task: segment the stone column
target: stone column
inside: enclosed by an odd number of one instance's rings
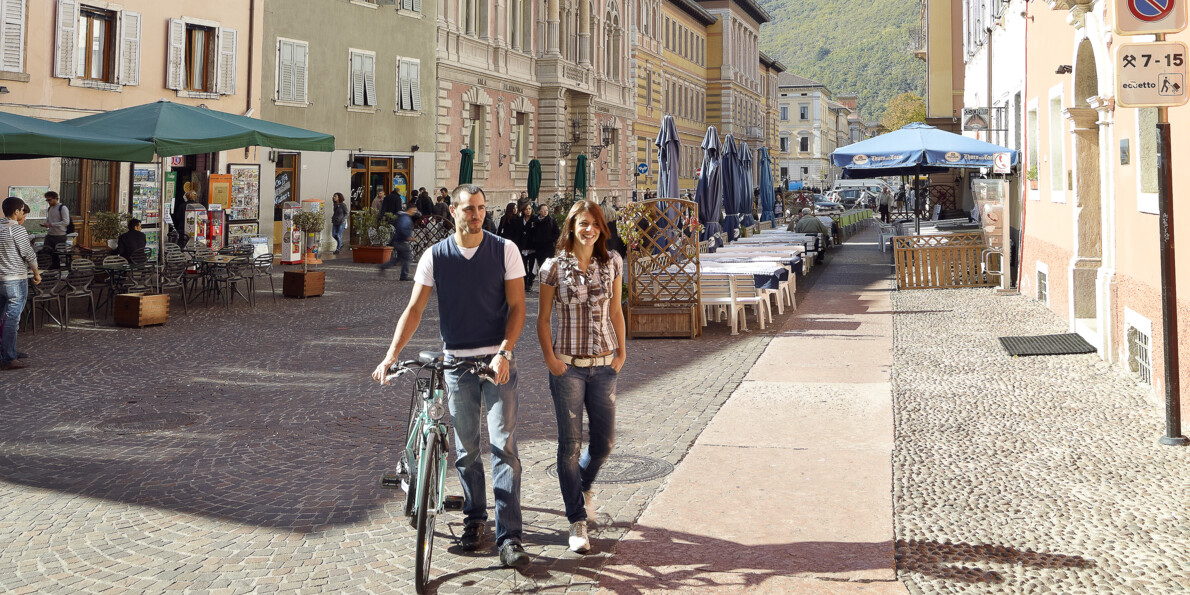
[[[559,29],[560,21],[560,15],[559,0],[548,0],[547,9],[546,53],[547,57],[556,58],[560,57]]]
[[[1095,283],[1102,253],[1102,236],[1100,202],[1099,139],[1098,112],[1090,107],[1072,107],[1064,110],[1064,114],[1073,124],[1073,153],[1076,175],[1074,193],[1074,256],[1071,269],[1073,308],[1074,319],[1097,319]]]
[[[591,66],[591,42],[590,19],[590,4],[588,0],[579,0],[579,50],[578,63],[584,66]]]

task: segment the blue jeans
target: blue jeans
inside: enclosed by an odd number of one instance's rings
[[[346,227],[346,221],[337,225],[333,226],[332,231],[332,236],[336,243],[335,252],[337,252],[341,249],[342,243],[342,235]]]
[[[484,468],[480,456],[480,415],[485,409],[492,461],[493,491],[495,502],[495,533],[497,546],[508,540],[520,542],[522,538],[522,516],[520,503],[521,481],[521,464],[518,453],[515,433],[517,421],[517,371],[515,363],[511,363],[509,381],[501,385],[481,380],[469,371],[447,371],[445,375],[449,397],[449,405],[455,438],[456,465],[465,498],[463,510],[467,523],[487,521]],[[448,363],[460,360],[488,362],[492,356],[456,358],[447,356]]]
[[[28,281],[23,279],[11,281],[0,281],[0,364],[8,364],[17,359],[17,334],[20,318],[28,296]]]
[[[400,279],[405,280],[409,279],[409,271],[412,255],[411,244],[407,241],[402,242],[397,242],[392,245],[394,249],[391,257],[389,261],[381,265],[380,269],[387,269],[395,266],[400,262],[401,268]]]
[[[583,492],[590,489],[600,469],[613,449],[615,420],[615,395],[618,373],[610,366],[581,367],[569,366],[561,376],[550,374],[549,383],[554,404],[558,427],[557,471],[567,518],[570,523],[586,520]],[[580,456],[584,408],[588,418],[590,442]]]

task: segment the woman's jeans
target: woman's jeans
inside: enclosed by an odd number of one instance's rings
[[[579,367],[569,366],[561,376],[550,375],[550,388],[555,408],[559,433],[557,460],[558,476],[568,522],[573,523],[587,519],[583,492],[589,490],[600,469],[610,454],[614,444],[616,372],[611,366]],[[587,448],[580,454],[584,408],[588,417],[590,441]]]
[[[522,537],[522,516],[520,504],[521,468],[516,442],[517,404],[517,372],[515,362],[511,362],[509,381],[500,385],[482,380],[469,371],[449,370],[445,372],[451,418],[455,435],[456,467],[464,495],[463,511],[467,523],[487,521],[484,466],[480,458],[480,423],[485,411],[492,462],[492,488],[495,501],[495,534],[497,546],[508,540],[520,542]],[[491,356],[456,358],[448,355],[445,362],[452,363],[460,360],[489,362]]]
[[[28,296],[28,280],[23,279],[10,281],[0,281],[0,364],[9,364],[18,357],[17,346],[17,335],[20,318]]]
[[[332,238],[336,241],[336,245],[335,252],[337,252],[341,249],[342,243],[342,235],[346,227],[346,221],[336,226],[333,226],[332,233]]]

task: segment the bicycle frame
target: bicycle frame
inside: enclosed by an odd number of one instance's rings
[[[418,388],[417,393],[422,402],[415,422],[407,438],[406,451],[409,458],[416,456],[418,463],[418,483],[422,481],[431,464],[438,464],[438,485],[434,487],[438,495],[435,513],[439,514],[444,512],[444,500],[441,496],[445,491],[445,481],[447,466],[448,441],[446,425],[440,421],[434,420],[430,413],[431,407],[436,404],[446,407],[444,401],[445,391],[441,388],[445,383],[440,370],[433,370],[430,379],[417,379]],[[437,462],[428,461],[427,452],[431,441],[437,441],[441,448],[441,453]],[[424,504],[421,500],[420,490],[415,490],[415,510],[421,508]],[[434,396],[437,390],[443,390],[442,396]]]

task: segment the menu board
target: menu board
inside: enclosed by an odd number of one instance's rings
[[[130,208],[131,216],[138,219],[146,226],[153,226],[159,223],[161,203],[160,182],[158,175],[158,166],[154,164],[133,164],[131,189]]]
[[[259,220],[260,190],[260,165],[229,165],[231,181],[230,196],[230,203],[228,207],[228,219],[233,220]]]
[[[142,229],[143,232],[146,238],[146,245],[151,251],[150,259],[156,259],[158,255],[161,238],[159,229]]]
[[[225,209],[229,209],[230,205],[232,184],[232,176],[229,174],[211,174],[208,178],[209,191],[208,200],[208,205],[212,205],[216,204],[220,205]]]
[[[227,231],[228,245],[233,245],[246,242],[248,237],[258,235],[258,223],[229,223],[227,226]]]

